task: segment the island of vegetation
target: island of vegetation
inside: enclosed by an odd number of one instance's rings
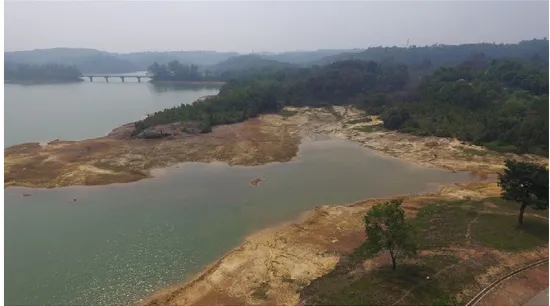
[[[460,171],[465,170],[499,177],[474,183],[444,186],[436,193],[413,196],[366,200],[346,206],[325,206],[308,213],[297,223],[268,230],[249,238],[241,245],[191,281],[156,293],[142,303],[152,305],[265,304],[283,305],[374,305],[465,304],[483,288],[513,270],[548,258],[548,40],[542,39],[507,45],[436,46],[404,49],[402,55],[390,47],[387,56],[374,61],[366,57],[367,51],[322,66],[261,68],[235,72],[217,96],[157,112],[147,118],[118,128],[106,137],[81,141],[54,141],[48,144],[23,144],[5,148],[5,186],[55,187],[79,184],[92,185],[134,181],[151,176],[149,170],[187,161],[224,161],[230,164],[256,165],[274,161],[288,161],[296,155],[301,136],[311,133],[328,133],[405,160]],[[197,69],[189,65],[157,65],[155,72],[163,78],[197,78]],[[535,272],[548,275],[547,264]],[[513,301],[518,305],[525,302],[524,297]]]
[[[81,82],[81,72],[74,66],[68,66],[60,64],[44,64],[40,65],[20,64],[9,62],[5,62],[4,71],[4,77],[5,83],[30,84],[55,83],[62,83]]]

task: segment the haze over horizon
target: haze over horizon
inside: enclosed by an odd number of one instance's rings
[[[188,50],[231,51],[243,53],[256,52],[277,52],[299,50],[366,48],[376,46],[404,46],[409,39],[409,45],[455,44],[484,42],[513,43],[527,39],[548,37],[548,1],[451,1],[429,2],[396,1],[378,2],[145,2],[22,2],[10,1],[5,3],[5,51],[43,49],[60,47],[75,48],[89,48],[121,53],[144,51],[171,51]]]

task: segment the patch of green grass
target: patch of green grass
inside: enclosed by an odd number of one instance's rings
[[[357,127],[354,128],[355,130],[368,133],[373,132],[378,132],[387,131],[383,126],[382,124],[377,124],[379,125],[369,125]]]
[[[453,256],[436,255],[423,257],[421,263],[410,263],[398,264],[397,270],[393,271],[390,264],[372,271],[367,272],[358,278],[351,278],[347,275],[332,275],[333,279],[329,282],[316,280],[307,288],[316,287],[315,291],[303,290],[301,298],[307,305],[391,305],[404,297],[400,304],[431,304],[435,301],[454,301],[453,297],[447,292],[438,279],[427,279],[427,277],[432,276],[439,270],[458,262],[458,259]],[[406,294],[410,289],[414,289],[410,294]]]
[[[441,202],[424,205],[419,211],[416,218],[412,220],[418,231],[418,241],[419,249],[429,249],[461,245],[466,244],[466,234],[469,223],[477,216],[478,212],[472,209],[466,209],[462,206],[468,201],[451,201],[447,202]]]
[[[520,204],[516,202],[507,200],[497,197],[485,198],[483,202],[488,202],[496,205],[498,207],[494,209],[489,209],[492,211],[502,211],[514,213],[519,213]],[[528,206],[525,211],[526,214],[533,214],[541,216],[548,218],[549,216],[549,210],[535,210]]]
[[[521,228],[517,228],[517,215],[489,214],[481,214],[471,228],[472,238],[477,242],[485,246],[508,251],[519,251],[531,249],[544,244],[548,243],[548,220],[532,216],[524,216],[524,223]]]
[[[280,111],[279,114],[280,115],[285,118],[287,118],[295,115],[299,112],[295,111],[289,110],[284,109]]]
[[[396,303],[400,305],[459,305],[455,296],[468,286],[480,286],[475,278],[499,263],[498,257],[491,253],[484,253],[470,257],[448,254],[448,250],[442,252],[441,248],[456,247],[481,246],[510,251],[520,251],[547,244],[548,238],[548,220],[533,216],[525,216],[524,228],[516,229],[517,215],[517,204],[496,198],[479,200],[436,201],[424,204],[417,213],[416,217],[410,220],[416,228],[419,250],[430,250],[421,256],[409,260],[398,259],[396,271],[392,271],[390,262],[375,270],[365,271],[363,265],[364,261],[377,255],[370,251],[364,243],[347,256],[343,256],[332,271],[312,282],[301,291],[300,300],[305,305],[390,305]],[[494,203],[497,207],[490,208],[485,202]]]
[[[518,149],[515,146],[507,144],[503,144],[497,141],[494,142],[482,143],[482,145],[491,150],[499,152],[508,152],[517,153]]]

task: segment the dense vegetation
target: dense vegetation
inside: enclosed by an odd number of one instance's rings
[[[447,66],[449,67],[458,65],[473,55],[478,54],[483,54],[490,59],[509,58],[537,57],[548,62],[548,43],[547,39],[532,39],[534,40],[523,41],[516,44],[506,44],[484,43],[453,45],[446,45],[438,44],[430,46],[410,46],[405,48],[401,47],[377,47],[369,48],[361,52],[354,52],[344,53],[326,57],[317,61],[310,63],[320,65],[329,64],[338,61],[353,59],[367,60],[371,60],[379,62],[392,61],[407,65],[413,70],[431,70],[436,69],[441,66]]]
[[[255,76],[259,73],[270,71],[274,71],[292,67],[293,65],[272,60],[265,59],[255,55],[246,55],[233,57],[215,65],[201,69],[199,66],[193,64],[189,65],[183,64],[176,60],[171,61],[166,64],[160,64],[156,62],[152,65],[148,67],[147,71],[153,75],[153,81],[222,81],[237,78],[244,78],[248,76]]]
[[[240,71],[252,69],[281,69],[295,66],[289,63],[288,63],[265,58],[259,55],[249,54],[251,55],[245,55],[232,57],[224,61],[211,66],[207,68],[207,69],[216,73],[221,73],[231,71]]]
[[[36,65],[42,65],[50,63],[58,63],[70,66],[76,66],[81,72],[90,74],[99,73],[121,73],[138,71],[137,67],[132,63],[122,58],[120,58],[115,54],[92,49],[74,48],[55,48],[51,49],[41,49],[29,51],[4,52],[4,58],[5,62],[12,62]]]
[[[176,59],[175,61],[171,61],[167,64],[160,64],[156,63],[156,62],[147,69],[152,76],[152,82],[167,81],[199,81],[203,80],[203,76],[199,72],[198,66],[194,65],[187,65],[179,63]]]
[[[381,113],[385,128],[424,136],[433,135],[441,137],[452,137],[482,145],[498,150],[526,153],[548,154],[548,65],[537,62],[503,59],[493,61],[489,64],[478,67],[440,68],[432,75],[424,79],[420,85],[403,96],[398,98],[392,95],[380,96],[375,99],[366,99],[362,101],[362,106],[372,113]]]
[[[218,96],[206,101],[165,110],[137,123],[137,132],[142,131],[156,124],[193,121],[200,122],[206,133],[213,125],[239,122],[262,113],[277,112],[285,106],[321,106],[353,104],[372,114],[381,114],[385,128],[425,136],[455,137],[461,140],[469,141],[495,149],[523,153],[547,154],[548,150],[548,59],[539,55],[549,45],[546,39],[521,43],[515,47],[503,45],[504,50],[516,50],[520,46],[527,51],[515,59],[492,59],[484,54],[472,54],[455,67],[441,67],[416,84],[411,78],[418,70],[392,61],[377,62],[357,60],[340,61],[326,66],[306,68],[287,67],[279,68],[250,69],[237,73],[221,90]],[[536,49],[524,47],[535,45],[540,46],[543,41],[547,46]]]
[[[4,68],[4,77],[6,82],[25,83],[36,83],[59,82],[80,82],[81,72],[75,67],[56,64],[33,65],[25,64],[19,64],[7,62]]]

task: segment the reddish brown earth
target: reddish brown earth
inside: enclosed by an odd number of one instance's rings
[[[500,284],[492,290],[475,305],[478,306],[501,306],[508,305],[512,306],[524,304],[541,291],[548,288],[549,282],[548,264],[544,264],[522,272],[514,276]]]

